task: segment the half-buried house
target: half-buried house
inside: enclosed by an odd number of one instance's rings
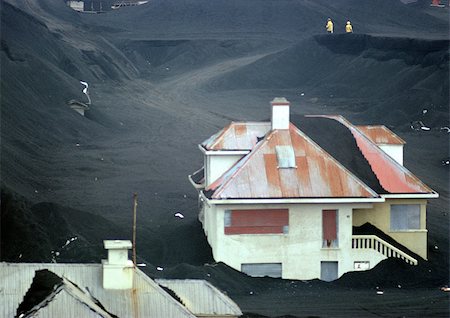
[[[272,102],[271,122],[233,122],[198,146],[204,155],[204,167],[188,177],[198,191],[202,206],[199,216],[215,259],[252,276],[269,276],[290,279],[314,279],[333,280],[350,271],[370,269],[387,257],[398,257],[415,266],[420,258],[427,259],[427,240],[426,215],[427,199],[439,197],[436,193],[403,166],[403,140],[384,126],[354,126],[341,116],[302,116],[295,127],[290,121],[290,103],[284,98],[275,98]]]

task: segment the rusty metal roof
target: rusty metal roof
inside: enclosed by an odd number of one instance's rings
[[[321,146],[325,139],[319,138],[313,140],[301,130],[291,124],[289,130],[275,130],[267,132],[265,138],[254,146],[247,155],[206,188],[204,192],[207,197],[214,199],[241,199],[288,198],[373,198],[383,194],[434,194],[433,190],[427,186],[409,171],[390,157],[375,144],[376,140],[380,143],[403,144],[403,140],[384,126],[354,126],[342,116],[315,116],[306,116],[306,118],[322,118],[330,120],[330,122],[320,122],[320,127],[311,128],[314,122],[300,124],[301,129],[306,128],[317,137],[329,129],[337,129],[332,122],[338,122],[346,134],[348,141],[355,145],[347,155],[347,148],[335,150],[327,146],[332,152],[327,152]],[[241,127],[245,123],[232,123],[221,132],[207,140],[203,145],[215,150],[232,148],[243,149],[236,146],[236,135],[233,127],[237,124]],[[290,168],[280,168],[277,158],[277,146],[291,146],[295,156],[295,165],[290,164]],[[336,137],[332,131],[326,133],[326,143],[333,143]],[[256,139],[255,134],[247,134],[247,146],[250,147]],[[355,165],[355,156],[360,157],[362,161]],[[266,129],[270,129],[269,123],[263,123]],[[254,128],[256,123],[247,123]],[[343,163],[335,158],[344,158]],[[370,136],[366,135],[367,131],[371,132]]]
[[[47,269],[61,277],[65,277],[74,283],[81,289],[96,299],[111,313],[120,317],[157,317],[161,318],[172,317],[194,318],[195,316],[163,290],[160,286],[138,269],[135,270],[133,289],[127,290],[105,290],[102,286],[102,266],[98,264],[56,264],[18,263],[14,264],[8,263],[0,263],[0,317],[14,317],[18,306],[22,301],[33,280],[36,270]],[[40,310],[44,317],[85,317],[87,313],[86,306],[80,306],[79,301],[66,301],[69,296],[65,294],[64,298],[56,298],[54,303]]]
[[[322,149],[300,130],[291,124],[289,130],[273,130],[246,156],[206,189],[212,199],[247,198],[297,198],[301,197],[312,198],[341,198],[345,197],[358,198],[371,198],[378,197],[377,193],[371,189]],[[296,167],[292,168],[279,168],[277,160],[276,146],[291,146],[294,152]]]
[[[175,293],[192,313],[199,317],[209,316],[208,317],[214,316],[212,314],[213,312],[215,316],[224,317],[237,317],[242,315],[242,312],[235,302],[208,282],[204,280],[177,280],[157,279],[156,282],[161,285],[167,287]]]
[[[385,126],[383,125],[366,125],[364,126],[354,126],[358,129],[369,139],[374,143],[378,145],[381,144],[403,145],[407,143],[401,138]]]
[[[324,117],[333,119],[341,123],[349,129],[354,137],[361,152],[368,162],[382,187],[390,194],[419,193],[434,193],[434,191],[426,185],[412,173],[393,159],[377,146],[373,142],[373,141],[360,131],[360,129],[353,125],[342,116],[321,116]]]
[[[257,144],[258,140],[264,137],[271,128],[270,122],[231,122],[230,124],[216,134],[204,141],[201,145],[207,150],[250,150]]]

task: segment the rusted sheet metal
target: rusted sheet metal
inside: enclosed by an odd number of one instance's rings
[[[300,198],[305,197],[310,198],[353,197],[364,197],[369,198],[378,196],[375,192],[348,171],[333,158],[293,125],[291,125],[289,130],[275,130],[270,132],[263,141],[257,144],[251,152],[215,182],[209,186],[207,190],[213,190],[212,199],[243,198]],[[278,168],[275,146],[282,145],[293,146],[297,168]]]
[[[281,226],[248,226],[246,227],[225,227],[224,232],[227,235],[248,234],[282,234],[283,232],[283,227]]]
[[[368,125],[366,126],[355,126],[359,130],[368,138],[374,143],[378,145],[381,144],[402,145],[407,143],[401,138],[389,129],[383,125]]]
[[[271,128],[271,124],[267,122],[233,122],[216,134],[204,141],[201,145],[207,150],[250,150],[255,146],[258,141],[258,138],[262,138]]]
[[[329,116],[323,115],[322,117],[330,118],[338,121],[347,127],[351,132],[355,139],[357,144],[363,155],[369,163],[373,171],[383,188],[391,194],[412,193],[433,193],[433,190],[427,186],[411,172],[391,158],[383,151],[378,147],[358,128],[353,125],[342,116]]]
[[[351,131],[354,136],[358,146],[374,172],[383,188],[391,193],[430,193],[433,191],[425,185],[421,181],[405,168],[389,157],[380,149],[363,136],[358,130],[353,128]]]
[[[266,209],[262,210],[233,210],[231,216],[231,226],[281,226],[288,225],[289,219],[288,209]]]

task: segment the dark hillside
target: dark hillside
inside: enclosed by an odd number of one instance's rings
[[[387,38],[356,34],[349,35],[317,36],[312,39],[305,40],[283,51],[272,54],[244,67],[215,79],[209,86],[209,90],[266,89],[293,89],[299,92],[307,92],[309,96],[358,99],[362,101],[361,106],[351,111],[366,112],[373,121],[390,125],[410,124],[424,108],[432,107],[435,111],[435,115],[427,124],[438,127],[448,125],[448,119],[445,115],[449,111],[448,80],[448,40],[429,41],[406,38]],[[376,100],[371,108],[367,110],[366,100]],[[382,109],[395,109],[391,114],[386,114]]]
[[[102,240],[109,238],[130,238],[132,193],[138,193],[138,259],[147,264],[146,272],[155,277],[206,278],[229,294],[245,312],[268,316],[373,317],[417,317],[448,316],[448,298],[438,288],[448,283],[449,249],[449,195],[448,134],[444,127],[449,125],[448,8],[438,11],[431,9],[425,0],[407,5],[395,0],[356,1],[296,0],[152,0],[146,5],[110,11],[104,14],[80,14],[67,7],[62,0],[2,0],[1,5],[1,212],[1,261],[56,261],[99,262],[103,256]],[[233,120],[263,120],[269,118],[269,102],[276,96],[284,96],[292,102],[293,120],[304,114],[342,114],[355,124],[386,124],[407,141],[404,165],[440,194],[440,199],[430,200],[428,211],[429,261],[414,268],[388,260],[379,264],[373,272],[347,274],[336,283],[251,278],[215,262],[198,219],[197,195],[186,176],[201,167],[202,157],[197,145]],[[80,80],[88,81],[92,104],[84,117],[67,107],[68,100],[87,101]],[[336,33],[332,36],[324,35],[324,22],[329,15],[335,20]],[[356,31],[351,35],[341,34],[344,23],[349,17]],[[376,296],[376,287],[386,288],[385,298]],[[419,121],[430,127],[429,131],[420,129]],[[181,212],[185,218],[174,217]]]
[[[331,17],[335,22],[336,33],[344,33],[345,22],[350,19],[358,33],[393,34],[399,35],[412,34],[427,37],[431,36],[445,38],[447,22],[430,15],[420,7],[404,4],[399,1],[383,0],[377,0],[368,2],[363,5],[357,0],[348,0],[330,3],[329,1],[287,0],[270,1],[262,0],[248,0],[244,1],[236,0],[225,1],[221,0],[198,0],[170,1],[155,0],[142,7],[116,11],[103,15],[99,18],[91,16],[86,17],[86,21],[101,26],[114,26],[118,29],[134,29],[132,37],[141,37],[150,35],[154,37],[204,37],[210,38],[222,37],[235,38],[239,36],[252,37],[288,38],[293,39],[323,33],[327,17]]]

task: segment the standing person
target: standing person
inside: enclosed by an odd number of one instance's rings
[[[327,20],[326,29],[328,33],[332,34],[333,32],[333,23],[331,19],[332,18],[328,18]]]
[[[347,21],[345,29],[346,33],[353,33],[353,29],[350,21]]]

